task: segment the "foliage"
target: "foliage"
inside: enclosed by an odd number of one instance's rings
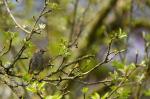
[[[39,98],[44,99],[131,99],[129,98],[137,99],[141,99],[146,97],[150,97],[149,81],[150,72],[149,47],[150,43],[149,24],[141,18],[137,18],[134,7],[139,7],[144,14],[144,7],[148,8],[148,0],[143,1],[137,0],[133,1],[127,0],[11,0],[4,0],[0,2],[0,45],[0,90],[5,88],[8,93],[11,89],[11,93],[8,97],[14,96],[18,98],[33,99]],[[38,62],[42,61],[43,68],[37,74],[29,73],[30,60],[33,62]],[[44,50],[42,58],[36,58],[42,60],[33,60],[33,58],[40,49]],[[0,98],[4,97],[6,95],[1,93],[3,91],[0,91]],[[131,38],[136,36],[138,40],[136,42]],[[148,29],[146,31],[142,30],[136,34],[136,32],[144,28]],[[138,45],[138,49],[133,49],[134,45]],[[7,85],[3,88],[1,85]],[[132,48],[134,52],[130,52]]]

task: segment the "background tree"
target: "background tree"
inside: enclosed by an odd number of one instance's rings
[[[72,99],[131,99],[149,99],[150,94],[149,75],[150,70],[149,63],[149,43],[150,37],[149,32],[150,24],[146,21],[150,19],[149,11],[150,13],[150,4],[149,0],[1,0],[0,3],[0,57],[0,98],[5,99],[19,98],[32,99]],[[43,56],[46,64],[45,69],[38,74],[28,74],[29,62],[36,50],[40,49],[46,50]],[[48,65],[47,62],[49,58]]]

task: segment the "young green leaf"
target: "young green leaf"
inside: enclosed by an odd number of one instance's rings
[[[100,95],[96,92],[91,96],[91,99],[100,99]]]
[[[87,88],[89,87],[83,87],[82,89],[82,93],[85,93],[83,94],[87,93],[89,89]]]

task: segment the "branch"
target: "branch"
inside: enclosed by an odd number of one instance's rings
[[[46,10],[47,6],[47,4],[45,4],[45,5],[41,12],[40,13],[40,14],[37,19],[36,19],[30,34],[29,35],[26,39],[28,42],[30,40],[34,32],[35,34],[36,32],[36,30],[35,29],[38,22],[43,15],[45,15],[44,11]],[[51,12],[51,11],[52,10],[48,11]],[[46,13],[47,13],[47,12],[46,11]]]
[[[124,77],[117,86],[117,87],[112,90],[108,95],[106,99],[110,99],[108,98],[112,99],[110,98],[120,87],[121,89],[121,87],[132,74],[136,71],[139,66],[136,66],[133,70],[128,73],[126,71],[125,75],[126,74]]]
[[[96,38],[101,36],[97,36],[97,32],[99,28],[103,25],[104,20],[107,16],[109,13],[117,3],[118,0],[109,0],[109,2],[108,0],[109,4],[101,10],[98,12],[98,19],[94,20],[95,21],[94,24],[90,30],[88,34],[89,34],[88,37],[87,43],[83,49],[82,47],[80,54],[81,52],[80,56],[81,55],[85,54],[85,49],[90,49],[91,45],[93,45],[93,44],[96,40],[94,39],[98,39]]]
[[[90,82],[78,81],[81,83],[85,85],[93,85],[103,83],[104,84],[110,82],[112,82],[112,80],[104,80],[102,81]]]
[[[71,31],[69,38],[69,42],[73,41],[72,40],[73,35],[75,31],[76,22],[77,10],[79,2],[79,0],[76,0],[74,6],[73,19]]]
[[[84,23],[85,16],[90,6],[90,2],[89,2],[87,7],[84,11],[77,25],[76,29],[75,31],[75,26],[73,26],[73,30],[71,31],[74,32],[70,35],[73,35],[73,33],[76,33],[75,38],[72,42],[72,38],[69,43],[68,48],[72,47],[74,44],[77,48],[77,42],[82,32],[84,31],[85,27],[85,21]],[[74,23],[73,25],[75,25]],[[76,23],[77,23],[77,22],[76,21]],[[86,25],[87,27],[87,24]]]
[[[59,81],[60,82],[66,80],[73,80],[79,76],[74,76],[72,77],[67,77],[61,78],[61,77],[54,79],[41,79],[40,81],[52,82],[53,81]]]
[[[101,62],[99,63],[94,67],[88,71],[82,74],[82,76],[88,74],[93,71],[95,70],[104,64],[105,64],[111,61],[114,57],[120,53],[125,51],[126,50],[117,51],[114,55],[114,56],[109,59],[109,56],[115,52],[110,52],[111,48],[112,42],[113,39],[112,39],[109,44],[107,53],[105,59]]]
[[[6,52],[3,53],[0,57],[1,57],[8,53],[10,50],[12,46],[12,39],[13,41],[12,37],[9,41],[9,46]]]
[[[96,33],[99,28],[100,26],[101,28],[101,24],[102,25],[104,20],[109,13],[116,4],[118,0],[112,0],[108,1],[109,3],[106,8],[105,6],[104,9],[102,9],[99,13],[98,11],[99,17],[97,21],[96,19],[96,22],[93,26],[93,27],[90,32],[89,35],[89,43],[92,43],[94,39],[93,38],[95,37]],[[88,44],[87,45],[88,47]]]
[[[96,57],[94,56],[96,55],[88,55],[84,56],[75,60],[76,61],[73,61],[62,66],[64,67],[61,69],[64,69],[70,65],[74,64],[81,61],[85,59],[92,58]]]
[[[7,71],[12,68],[13,68],[15,64],[20,58],[22,54],[26,48],[26,44],[25,43],[15,57],[13,61],[9,67],[8,66]]]
[[[20,29],[27,33],[31,33],[32,32],[25,29],[18,23],[13,15],[10,10],[8,6],[7,0],[3,0],[6,7],[7,11],[14,22]]]
[[[85,56],[84,56],[75,60],[75,61],[70,62],[66,64],[62,65],[62,68],[58,70],[57,69],[54,73],[53,71],[50,75],[46,76],[49,77],[53,75],[58,73],[59,72],[63,70],[69,66],[76,63],[81,61],[85,59],[87,59],[91,57],[95,57],[95,55],[87,55]]]
[[[5,48],[5,45],[0,51],[1,54]]]
[[[36,19],[32,29],[30,33],[28,36],[26,36],[26,42],[32,39],[31,39],[34,33],[36,33],[36,30],[35,30],[36,26],[41,17],[45,14],[44,12],[46,10],[47,7],[47,5],[45,4],[44,8],[42,9],[42,11],[40,12],[40,14],[37,19]],[[10,66],[8,67],[6,72],[8,72],[9,71],[9,69],[13,68],[16,62],[19,60],[22,54],[27,47],[25,42],[15,57],[12,63],[10,64]],[[5,4],[6,5],[7,9],[10,9],[8,8],[7,1],[6,0],[4,0]],[[10,10],[8,10],[11,13]],[[12,14],[11,14],[12,15]]]

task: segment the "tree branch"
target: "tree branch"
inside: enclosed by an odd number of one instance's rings
[[[20,29],[27,33],[31,33],[32,32],[25,29],[18,23],[13,15],[10,10],[8,6],[7,0],[3,0],[6,7],[7,11],[14,22]]]

